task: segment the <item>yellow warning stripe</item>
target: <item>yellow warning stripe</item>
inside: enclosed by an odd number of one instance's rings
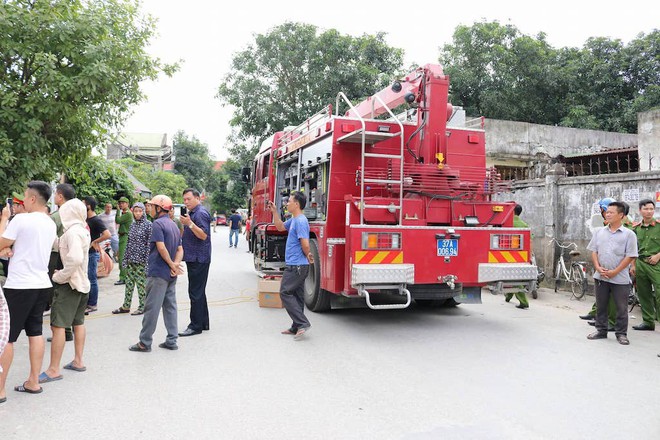
[[[528,251],[490,251],[488,254],[488,263],[520,263],[529,261],[528,255]]]
[[[403,251],[355,251],[355,264],[403,264]]]

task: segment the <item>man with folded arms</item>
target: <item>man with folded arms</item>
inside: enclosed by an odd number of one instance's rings
[[[637,238],[633,232],[622,225],[626,205],[620,202],[613,202],[608,205],[605,215],[607,226],[595,232],[587,248],[592,251],[592,261],[595,269],[596,319],[595,325],[596,331],[587,336],[590,340],[607,338],[608,326],[608,312],[607,307],[610,297],[614,299],[617,312],[616,316],[615,333],[618,342],[623,345],[628,345],[629,341],[627,337],[628,317],[627,303],[630,281],[628,267],[638,255]]]

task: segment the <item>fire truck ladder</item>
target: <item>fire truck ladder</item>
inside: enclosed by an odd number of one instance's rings
[[[337,139],[337,143],[348,142],[355,143],[359,141],[361,145],[360,200],[359,208],[360,212],[360,225],[364,225],[364,209],[379,209],[398,210],[398,224],[402,225],[403,212],[402,208],[403,200],[403,177],[404,155],[404,132],[403,125],[381,98],[377,95],[373,95],[371,103],[372,105],[372,119],[374,114],[374,105],[377,100],[387,111],[392,120],[396,121],[399,126],[399,133],[391,133],[366,131],[366,127],[365,120],[360,116],[355,108],[342,91],[336,97],[335,116],[338,116],[338,112],[340,99],[346,103],[357,117],[361,124],[360,128]],[[399,179],[377,179],[365,177],[365,158],[377,158],[398,159],[400,167],[399,174]],[[387,205],[366,204],[364,200],[365,184],[373,183],[399,186],[399,196],[398,205],[391,204]],[[390,139],[396,136],[400,136],[400,154],[393,154],[371,153],[366,152],[367,145],[372,145]]]

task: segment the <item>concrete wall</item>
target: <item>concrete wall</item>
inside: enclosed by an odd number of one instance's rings
[[[515,182],[512,192],[499,194],[493,198],[503,201],[514,201],[524,207],[521,218],[529,224],[533,234],[533,248],[539,265],[545,268],[547,274],[552,273],[554,262],[558,255],[553,247],[548,245],[553,236],[560,242],[576,242],[582,254],[581,259],[589,261],[589,252],[585,249],[593,233],[592,216],[597,220],[599,211],[597,203],[601,198],[608,197],[627,202],[631,207],[630,216],[633,221],[640,221],[638,205],[639,200],[649,198],[655,201],[660,191],[660,171],[595,176],[563,177],[563,170],[555,170],[557,174],[549,174],[546,178]],[[656,217],[660,219],[660,205],[656,209]]]
[[[660,170],[660,109],[638,114],[638,148],[640,167],[640,171],[647,171]]]
[[[598,151],[613,149],[633,148],[637,146],[637,135],[617,133],[533,124],[520,122],[486,119],[485,126],[487,155],[492,156],[503,155],[507,157],[525,157],[544,156],[555,157],[561,155],[589,154]]]

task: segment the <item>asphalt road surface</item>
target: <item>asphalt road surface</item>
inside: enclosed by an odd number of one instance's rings
[[[307,313],[313,326],[307,338],[299,342],[278,333],[290,324],[285,310],[258,308],[255,272],[243,237],[238,249],[228,249],[228,229],[220,226],[213,236],[214,253],[208,288],[211,330],[200,335],[179,339],[179,351],[158,349],[166,334],[160,321],[151,353],[128,352],[128,346],[137,342],[142,317],[109,313],[122,304],[123,288],[112,286],[118,273],[100,281],[99,310],[87,319],[86,373],[63,370],[64,380],[43,385],[43,394],[29,395],[12,391],[28,375],[27,338],[22,334],[15,346],[15,359],[8,378],[6,403],[0,405],[0,439],[65,439],[69,438],[114,439],[405,439],[660,439],[660,404],[656,396],[660,383],[660,332],[629,332],[631,346],[619,346],[612,334],[608,340],[588,341],[585,336],[594,329],[577,317],[591,308],[592,298],[581,301],[570,300],[570,294],[543,289],[528,310],[519,310],[499,296],[483,294],[484,304],[429,310],[413,307],[406,310],[374,311],[367,309],[344,309],[321,314]],[[179,330],[188,324],[187,279],[178,281]],[[67,343],[63,363],[72,360],[73,343]],[[641,322],[638,308],[632,314],[630,325]],[[44,369],[49,359],[48,343]]]

